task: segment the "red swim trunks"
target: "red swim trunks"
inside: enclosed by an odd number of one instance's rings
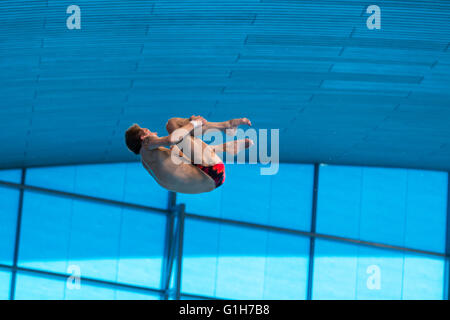
[[[193,164],[196,166],[201,170],[204,172],[214,180],[216,188],[220,186],[224,183],[225,179],[225,167],[223,163],[219,163],[213,166],[207,167],[197,164]]]

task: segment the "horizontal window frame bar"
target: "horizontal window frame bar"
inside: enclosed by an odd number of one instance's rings
[[[124,289],[134,292],[138,291],[153,294],[165,295],[165,290],[139,286],[131,285],[119,282],[113,282],[92,278],[80,277],[81,281],[89,282],[97,285],[99,284],[103,286],[109,287],[113,287],[115,289]],[[18,272],[29,273],[41,278],[58,278],[67,280],[71,275],[49,271],[39,270],[39,269],[19,267],[15,268],[9,265],[0,264],[0,271],[8,272],[12,272],[14,268]],[[181,292],[181,297],[193,298],[209,300],[230,300],[228,299],[220,298],[203,295],[192,294],[192,293]]]
[[[137,291],[142,292],[163,295],[165,290],[148,287],[134,285],[121,282],[116,282],[88,277],[81,276],[79,281],[93,284],[99,286],[107,287],[117,289],[122,289],[135,292]],[[66,280],[73,275],[69,274],[60,273],[51,271],[47,271],[33,268],[22,267],[18,266],[16,267],[9,265],[0,264],[0,270],[7,270],[11,272],[22,273],[30,273],[38,277],[45,278],[57,278]]]
[[[67,198],[75,199],[115,206],[125,208],[135,209],[143,211],[148,211],[154,213],[160,213],[168,215],[171,211],[169,209],[165,209],[142,205],[132,203],[109,199],[96,197],[92,196],[57,190],[34,186],[3,181],[0,180],[0,186],[27,191],[47,194],[54,195]]]
[[[180,294],[180,298],[184,297],[189,298],[197,299],[212,300],[235,300],[233,299],[227,299],[214,297],[202,295],[193,294],[184,292],[181,292]]]
[[[226,224],[263,230],[287,234],[291,234],[311,238],[316,238],[340,242],[350,243],[353,244],[392,250],[408,252],[430,256],[435,256],[444,258],[449,257],[448,254],[436,252],[411,248],[398,246],[375,242],[368,241],[349,238],[325,234],[314,232],[310,232],[286,228],[242,221],[207,216],[190,213],[186,213],[186,218],[191,218],[193,219]]]

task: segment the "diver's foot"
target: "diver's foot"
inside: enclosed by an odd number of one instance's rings
[[[230,129],[229,127],[226,131],[226,134],[231,136],[235,136],[237,131],[237,127],[241,125],[246,125],[250,126],[252,125],[250,120],[247,118],[240,118],[238,119],[234,119],[230,120]]]
[[[241,140],[231,141],[227,143],[226,142],[224,146],[225,146],[224,150],[228,153],[234,155],[238,154],[241,151],[249,148],[255,143],[250,139],[246,138]]]

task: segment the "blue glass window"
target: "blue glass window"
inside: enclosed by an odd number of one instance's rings
[[[116,294],[115,299],[118,300],[159,300],[160,298],[160,294],[143,293],[143,291],[137,292],[137,291],[117,290],[116,288]]]
[[[10,287],[11,273],[8,271],[4,270],[0,270],[0,300],[7,300],[9,299],[10,291]]]
[[[260,175],[261,165],[245,165],[235,164],[226,166],[226,181],[224,185],[210,193],[198,195],[190,195],[178,194],[178,203],[186,203],[187,212],[204,215],[276,226],[308,231],[310,230],[311,220],[312,197],[314,168],[312,165],[280,164],[279,170],[276,175]]]
[[[426,250],[437,252],[444,252],[445,248],[446,207],[447,193],[447,173],[413,170],[334,166],[321,166],[319,177],[319,190],[317,220],[317,232],[327,234]]]
[[[20,246],[19,265],[26,267],[61,273],[67,273],[70,266],[76,266],[80,269],[82,276],[110,281],[117,281],[151,287],[159,287],[164,244],[165,216],[160,214],[143,211],[133,210],[91,202],[75,200],[27,191],[24,198],[22,229]]]
[[[99,284],[94,284],[94,283],[81,280],[79,288],[73,287],[65,286],[65,294],[64,299],[67,300],[159,300],[160,296],[158,293],[149,293],[142,290],[126,289],[118,287],[114,287],[109,285]]]
[[[31,273],[20,272],[17,276],[15,295],[15,300],[93,300],[155,300],[159,299],[159,294],[155,293],[147,293],[142,290],[124,289],[107,285],[98,285],[85,281],[81,280],[78,287],[75,286],[71,287],[67,285],[68,280],[60,277],[44,276]]]
[[[184,249],[182,288],[182,293],[202,295],[221,298],[244,299],[304,299],[306,294],[309,242],[307,238],[222,224],[211,223],[188,219],[186,223]]]
[[[19,266],[30,268],[61,273],[65,273],[68,266],[71,230],[71,224],[72,200],[68,198],[50,196],[50,195],[26,191],[24,195],[24,200],[22,212],[22,219],[19,258],[18,262]]]
[[[13,189],[0,186],[0,264],[8,265],[12,265],[13,261],[15,240],[19,201],[19,197],[20,193],[18,189]]]
[[[64,293],[66,282],[60,278],[52,277],[45,277],[37,276],[33,274],[29,273],[23,273],[21,272],[17,274],[14,300],[64,300]]]
[[[383,249],[317,239],[315,247],[313,284],[313,299],[442,299],[444,282],[444,258],[430,257],[406,252]]]
[[[21,178],[22,170],[16,169],[12,169],[14,170],[0,170],[0,181],[3,181],[15,183],[21,183]]]
[[[445,265],[444,258],[429,256],[422,256],[411,254],[406,254],[404,262],[403,294],[402,298],[412,300],[440,300],[444,298],[444,286],[449,284],[443,281],[447,278],[444,276]]]
[[[156,288],[160,288],[160,282],[164,249],[165,231],[166,218],[164,215],[134,210],[124,209],[123,212],[122,221],[119,262],[118,267],[117,281],[141,286]]]
[[[68,288],[66,277],[20,270],[17,275],[15,299],[161,299],[159,292],[127,288],[112,283],[120,283],[160,290],[167,218],[165,214],[116,206],[111,204],[25,190],[24,195],[18,266],[26,268],[71,275],[71,268],[79,268],[82,277],[107,281],[112,284],[81,280],[81,289]],[[448,173],[419,170],[320,165],[317,216],[317,233],[327,234],[443,253],[445,249]],[[183,299],[199,298],[252,299],[306,299],[310,241],[308,237],[186,217],[185,221],[181,292]],[[313,284],[313,299],[444,299],[445,262],[443,257],[328,240],[318,237],[315,242]],[[278,175],[260,176],[261,165],[227,165],[227,183],[213,192],[197,195],[177,194],[177,203],[186,203],[186,212],[191,213],[306,231],[310,231],[313,191],[314,165],[280,164]],[[138,162],[113,164],[87,165],[27,169],[26,184],[108,199],[162,208],[167,206],[168,192],[159,186]],[[9,299],[11,271],[2,265],[12,265],[20,190],[0,186],[0,299]],[[22,170],[2,170],[0,180],[20,183]],[[175,286],[173,275],[171,289]]]
[[[107,164],[85,165],[55,167],[39,168],[32,168],[27,170],[26,180],[26,184],[46,188],[120,201],[144,205],[161,208],[167,208],[168,191],[159,186],[143,167],[140,163],[121,163],[117,164]]]
[[[100,285],[81,281],[79,289],[74,288],[70,289],[70,288],[66,286],[65,291],[65,300],[159,300],[159,294],[149,293],[145,292],[141,290],[125,289],[114,287],[107,285]]]
[[[76,170],[76,166],[56,166],[54,167],[31,168],[27,169],[25,183],[28,185],[68,192],[75,192]]]

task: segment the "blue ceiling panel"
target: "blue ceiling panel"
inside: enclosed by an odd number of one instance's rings
[[[70,0],[2,0],[0,4],[0,140],[1,147],[0,168],[81,163],[135,161],[136,157],[126,149],[123,139],[124,129],[136,122],[164,134],[166,120],[171,117],[199,114],[214,122],[244,116],[251,118],[256,129],[280,129],[280,160],[288,162],[321,162],[450,170],[450,2],[446,0],[382,0],[375,2],[381,8],[381,30],[369,30],[366,24],[368,3],[357,0],[189,0]],[[81,8],[81,30],[66,28],[67,9],[72,4]]]

